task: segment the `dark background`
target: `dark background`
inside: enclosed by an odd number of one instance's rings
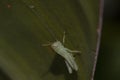
[[[120,80],[120,0],[103,0],[105,1],[104,6],[103,22],[103,26],[102,33],[101,42],[99,54],[97,65],[95,76],[95,80]]]

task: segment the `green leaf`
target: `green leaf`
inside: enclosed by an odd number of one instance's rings
[[[92,76],[93,70],[94,60],[95,54],[94,50],[96,50],[97,40],[97,30],[98,22],[99,2],[96,0],[43,0],[1,0],[0,3],[0,57],[0,66],[3,71],[13,80],[90,80]],[[65,30],[66,34],[65,47],[75,50],[80,50],[81,54],[75,56],[75,60],[78,65],[79,69],[77,72],[75,71],[71,74],[69,74],[63,58],[54,52],[51,48],[47,47],[43,47],[42,44],[45,44],[49,42],[54,42],[56,39],[62,41],[63,33]]]

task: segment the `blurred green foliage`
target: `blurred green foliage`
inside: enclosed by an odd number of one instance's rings
[[[7,74],[12,80],[90,80],[92,76],[92,72],[94,61],[95,54],[94,50],[96,49],[97,39],[98,16],[99,6],[99,2],[96,0],[42,0],[1,0],[0,3],[0,66],[3,71],[3,73]],[[79,68],[78,72],[73,71],[73,74],[69,74],[63,59],[58,55],[56,54],[52,54],[54,53],[51,49],[41,46],[43,44],[48,42],[49,41],[54,42],[56,38],[61,41],[62,40],[63,32],[66,31],[66,41],[65,46],[71,49],[79,50],[82,52],[80,56],[76,56],[75,59],[77,63]]]

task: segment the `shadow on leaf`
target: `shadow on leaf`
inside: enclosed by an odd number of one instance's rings
[[[65,63],[64,61],[64,57],[63,59],[60,55],[56,55],[52,63],[50,68],[50,72],[54,75],[59,75],[63,74],[65,78],[65,80],[78,80],[78,76],[76,71],[72,71],[74,72],[71,74],[69,73]]]

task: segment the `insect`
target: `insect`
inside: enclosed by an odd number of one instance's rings
[[[63,39],[63,43],[58,40],[52,43],[47,44],[43,44],[43,46],[49,46],[50,45],[53,50],[58,54],[62,56],[65,60],[65,63],[68,69],[68,71],[70,74],[74,71],[72,70],[78,71],[78,67],[75,61],[75,59],[72,53],[80,53],[80,51],[75,50],[71,50],[67,48],[63,45],[65,42],[65,33],[64,31]]]

